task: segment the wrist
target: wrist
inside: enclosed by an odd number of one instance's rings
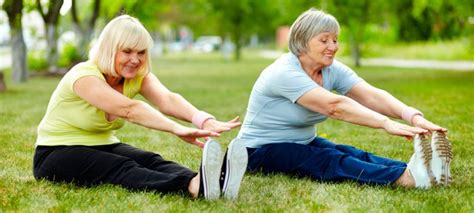
[[[380,119],[380,124],[379,128],[386,129],[388,123],[391,121],[388,117],[384,116]]]
[[[205,122],[211,119],[215,119],[216,118],[212,115],[203,111],[199,111],[193,115],[192,120],[193,125],[200,129],[202,129]]]
[[[419,115],[423,117],[423,113],[422,113],[418,110],[412,107],[406,107],[402,110],[401,117],[401,118],[410,124],[413,124],[413,118],[417,115]]]
[[[183,126],[178,123],[173,123],[171,126],[170,133],[175,134],[173,135],[178,135],[179,129]]]

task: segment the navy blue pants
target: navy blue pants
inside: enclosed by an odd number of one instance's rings
[[[390,159],[377,156],[348,145],[336,144],[324,138],[316,137],[310,144],[306,145],[291,143],[268,144],[258,148],[247,148],[249,156],[248,171],[252,172],[256,171],[260,171],[266,174],[273,173],[282,173],[304,177],[309,177],[315,180],[336,182],[347,180],[352,180],[364,184],[385,185],[395,182],[403,173],[407,167],[406,163]]]

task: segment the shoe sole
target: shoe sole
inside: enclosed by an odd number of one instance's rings
[[[429,140],[426,135],[420,134],[419,136],[420,140],[420,144],[422,151],[423,155],[424,165],[428,174],[430,180],[431,186],[435,185],[436,183],[436,179],[431,169],[431,162],[433,151],[431,146],[431,142]]]
[[[235,139],[229,144],[228,148],[226,162],[226,171],[225,175],[226,179],[224,180],[223,189],[223,194],[224,198],[231,200],[235,200],[238,196],[238,194],[242,180],[246,170],[248,161],[248,156],[246,148],[242,141],[238,140],[239,139]]]
[[[212,140],[208,140],[205,144],[203,151],[202,164],[202,173],[201,178],[203,178],[204,191],[204,195],[205,199],[212,200],[218,199],[220,195],[220,187],[219,182],[221,165],[223,156],[223,153],[220,146],[217,142]]]
[[[445,134],[442,132],[437,132],[433,133],[434,153],[435,157],[440,159],[442,163],[441,164],[442,166],[441,171],[441,176],[439,182],[439,184],[446,186],[449,185],[452,180],[450,172],[450,164],[453,158],[452,151],[452,147],[450,142],[447,138]]]

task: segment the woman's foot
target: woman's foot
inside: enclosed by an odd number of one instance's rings
[[[450,164],[453,158],[452,147],[450,142],[444,132],[436,131],[432,133],[431,149],[432,147],[433,153],[431,163],[431,169],[436,180],[437,184],[447,186],[452,181],[451,177],[450,168]]]
[[[235,200],[238,196],[239,191],[242,179],[245,173],[248,161],[247,151],[245,145],[242,140],[237,139],[233,139],[229,145],[223,161],[220,179],[220,184],[223,196],[227,199],[231,200]]]
[[[415,182],[415,186],[418,188],[424,188],[426,189],[430,187],[435,184],[435,179],[433,174],[431,170],[431,165],[432,153],[431,144],[429,140],[425,134],[417,134],[414,138],[414,153],[409,162],[407,168],[409,171]]]
[[[217,142],[212,140],[208,140],[204,145],[202,159],[201,164],[197,178],[199,179],[199,187],[197,197],[203,197],[208,200],[214,200],[219,198],[221,191],[219,183],[220,174],[222,163],[223,153],[220,146]],[[195,181],[194,178],[191,182]],[[193,194],[193,192],[190,193]]]

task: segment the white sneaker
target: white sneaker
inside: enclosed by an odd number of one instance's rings
[[[431,171],[430,162],[431,162],[432,154],[431,144],[426,135],[421,134],[417,134],[414,138],[414,153],[410,160],[408,164],[408,168],[411,174],[415,181],[416,188],[424,188],[426,189],[431,187],[435,182],[434,176]]]
[[[431,169],[436,180],[436,183],[442,185],[447,186],[452,181],[450,171],[450,164],[453,158],[451,142],[447,138],[444,132],[436,131],[432,133],[431,149],[432,147],[433,153],[431,163]]]
[[[202,196],[208,200],[214,200],[219,198],[221,193],[219,180],[221,171],[223,154],[220,144],[214,140],[210,139],[204,144],[202,159],[200,169],[200,187],[198,196]]]
[[[221,172],[220,183],[222,191],[224,198],[231,200],[235,200],[238,196],[239,191],[242,179],[245,173],[248,161],[248,156],[246,148],[242,140],[234,139],[229,145],[226,153],[224,159]]]

